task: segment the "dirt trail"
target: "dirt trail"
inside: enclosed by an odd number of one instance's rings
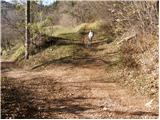
[[[113,78],[107,75],[106,71],[101,67],[72,67],[68,65],[64,65],[62,66],[56,66],[49,70],[44,70],[39,72],[31,71],[26,71],[18,69],[2,73],[2,77],[6,77],[8,78],[2,81],[2,118],[90,118],[94,119],[99,118],[103,119],[104,118],[157,118],[158,114],[153,109],[145,107],[145,103],[150,100],[141,96],[132,96],[126,88],[121,88],[116,82],[112,80]]]

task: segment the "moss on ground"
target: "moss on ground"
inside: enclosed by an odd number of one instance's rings
[[[31,55],[29,59],[30,60],[24,60],[20,61],[20,64],[25,66],[32,67],[42,64],[45,64],[47,67],[47,63],[49,66],[50,62],[53,62],[54,64],[54,61],[69,57],[71,60],[73,56],[74,58],[74,55],[77,49],[79,49],[79,46],[75,45],[55,45],[53,46],[52,46],[34,55]]]

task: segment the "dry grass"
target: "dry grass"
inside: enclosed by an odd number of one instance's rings
[[[156,37],[150,34],[141,34],[137,36],[137,38],[131,40],[123,43],[123,44],[121,47],[123,64],[125,68],[123,71],[123,75],[126,79],[127,80],[123,81],[125,85],[129,85],[131,87],[137,92],[139,92],[144,95],[148,95],[151,97],[158,97],[158,61],[158,41]]]

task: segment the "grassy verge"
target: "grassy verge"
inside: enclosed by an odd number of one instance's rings
[[[104,24],[103,23],[102,21],[96,21],[92,23],[83,23],[74,27],[66,27],[59,25],[45,27],[44,21],[43,20],[43,25],[41,22],[32,24],[31,27],[33,33],[42,33],[48,36],[55,37],[59,37],[64,39],[75,40],[80,40],[81,38],[81,33],[83,32],[87,32],[85,33],[89,32],[90,29],[95,32],[95,39],[101,40],[99,39],[104,39],[108,38],[109,35],[106,35],[106,33],[102,32],[102,28]],[[110,37],[111,39],[111,36]]]

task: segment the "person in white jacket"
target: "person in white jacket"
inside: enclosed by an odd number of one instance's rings
[[[92,41],[94,35],[93,31],[90,30],[89,34],[88,35],[88,39],[89,37],[87,47],[91,47]]]

